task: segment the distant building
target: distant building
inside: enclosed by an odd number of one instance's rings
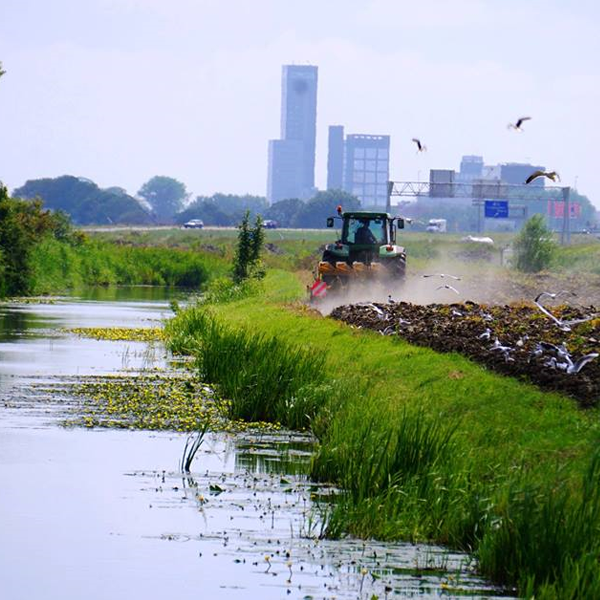
[[[302,183],[302,173],[301,169],[302,159],[302,143],[298,140],[270,140],[268,157],[269,163],[269,173],[267,187],[267,200],[271,203],[285,199],[301,197]]]
[[[328,176],[328,189],[342,189],[358,197],[364,207],[385,207],[387,202],[387,183],[389,179],[389,161],[390,135],[380,135],[348,134],[344,140],[344,128],[340,126],[330,126],[329,131]]]
[[[327,190],[342,190],[344,187],[343,181],[344,175],[344,127],[339,125],[329,126],[328,147],[327,180]]]
[[[389,158],[390,136],[386,135],[363,135],[355,134],[346,136],[345,145],[344,185],[346,190],[359,198],[363,207],[385,207],[387,202],[387,183],[389,179]]]
[[[460,165],[460,172],[455,176],[456,181],[460,181],[462,183],[468,183],[476,179],[482,178],[483,167],[484,167],[483,157],[472,155],[466,155],[462,157]]]
[[[267,194],[267,199],[271,203],[288,198],[308,198],[315,192],[314,181],[318,67],[312,66],[283,65],[282,70],[281,139],[269,141],[269,156]]]

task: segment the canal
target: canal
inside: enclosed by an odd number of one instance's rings
[[[183,476],[178,468],[187,434],[63,426],[76,405],[74,399],[49,392],[53,387],[94,376],[137,374],[175,368],[163,347],[140,342],[102,341],[79,337],[68,331],[73,328],[100,327],[157,327],[169,314],[169,297],[161,290],[141,288],[23,304],[0,304],[0,598],[9,600],[59,598],[66,600],[177,597],[225,599],[447,597],[497,597],[503,594],[477,576],[469,557],[439,547],[383,543],[350,539],[336,541],[319,539],[322,512],[314,501],[331,491],[314,485],[303,475],[311,453],[311,439],[290,432],[272,433],[209,434],[187,475]]]

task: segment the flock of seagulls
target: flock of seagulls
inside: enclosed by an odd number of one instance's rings
[[[599,356],[597,352],[587,353],[574,361],[564,342],[558,346],[549,342],[541,341],[535,344],[534,348],[529,354],[527,360],[545,358],[542,365],[547,368],[562,371],[570,375],[579,373],[584,366]],[[587,316],[580,319],[562,320],[555,316],[541,303],[544,298],[555,299],[565,295],[577,296],[574,292],[563,290],[555,293],[544,291],[536,296],[534,303],[542,313],[549,317],[562,331],[569,332],[572,326],[597,318],[597,314]],[[513,362],[516,360],[511,355],[515,348],[501,343],[497,337],[488,351],[502,354],[506,362]],[[481,340],[490,340],[492,336],[492,330],[488,327],[477,337]],[[516,342],[516,346],[522,347],[529,336],[525,335]]]
[[[579,373],[584,366],[599,356],[595,351],[574,360],[564,343],[559,346],[543,341],[536,343],[527,360],[547,356],[542,366],[565,372],[570,375]],[[541,312],[552,320],[561,331],[570,332],[573,326],[597,318],[599,314],[593,314],[578,319],[564,320],[557,317],[548,310],[542,303],[544,299],[556,299],[565,296],[578,296],[574,292],[567,290],[556,292],[541,291],[534,299],[534,303]],[[516,360],[510,355],[515,351],[514,347],[501,343],[496,336],[488,351],[500,354],[506,362],[513,362]],[[460,281],[461,277],[442,273],[437,274],[423,274],[423,278],[439,277]],[[487,341],[492,340],[493,333],[489,326],[478,336],[478,340]],[[436,290],[447,289],[459,295],[459,290],[448,284],[442,284]],[[516,343],[516,347],[523,347],[529,336],[524,334]],[[481,315],[484,321],[489,322],[493,320],[493,316],[482,310]],[[384,318],[385,313],[370,303],[371,308],[377,312],[379,318]],[[459,311],[454,308],[451,312],[452,316],[459,317],[465,316]],[[380,333],[384,335],[389,335],[394,332],[393,328],[388,328]],[[393,304],[392,296],[388,296],[388,302]],[[410,322],[402,320],[404,325]]]
[[[536,179],[540,177],[545,177],[554,182],[560,182],[560,175],[555,171],[548,171],[536,170],[526,179],[525,184],[529,184]],[[524,130],[522,126],[524,122],[532,119],[532,117],[524,116],[518,118],[515,123],[509,123],[507,128],[516,132],[522,133]],[[422,143],[420,139],[415,137],[411,140],[417,145],[417,154],[421,153],[427,150],[427,147]]]

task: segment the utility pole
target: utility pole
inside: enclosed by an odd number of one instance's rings
[[[563,205],[563,224],[561,236],[561,245],[570,245],[571,238],[570,233],[570,187],[562,187]]]

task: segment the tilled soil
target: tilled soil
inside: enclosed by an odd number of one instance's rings
[[[492,306],[474,303],[420,305],[405,302],[363,303],[340,306],[331,311],[331,316],[355,327],[379,331],[382,335],[399,336],[413,343],[444,352],[458,352],[500,373],[527,379],[545,389],[563,392],[577,399],[582,407],[596,406],[600,400],[600,357],[592,358],[576,372],[578,359],[586,355],[600,352],[600,310],[593,306],[583,307],[562,306],[549,308],[553,315],[566,322],[595,316],[585,322],[562,328],[535,306],[523,303],[514,305]]]

